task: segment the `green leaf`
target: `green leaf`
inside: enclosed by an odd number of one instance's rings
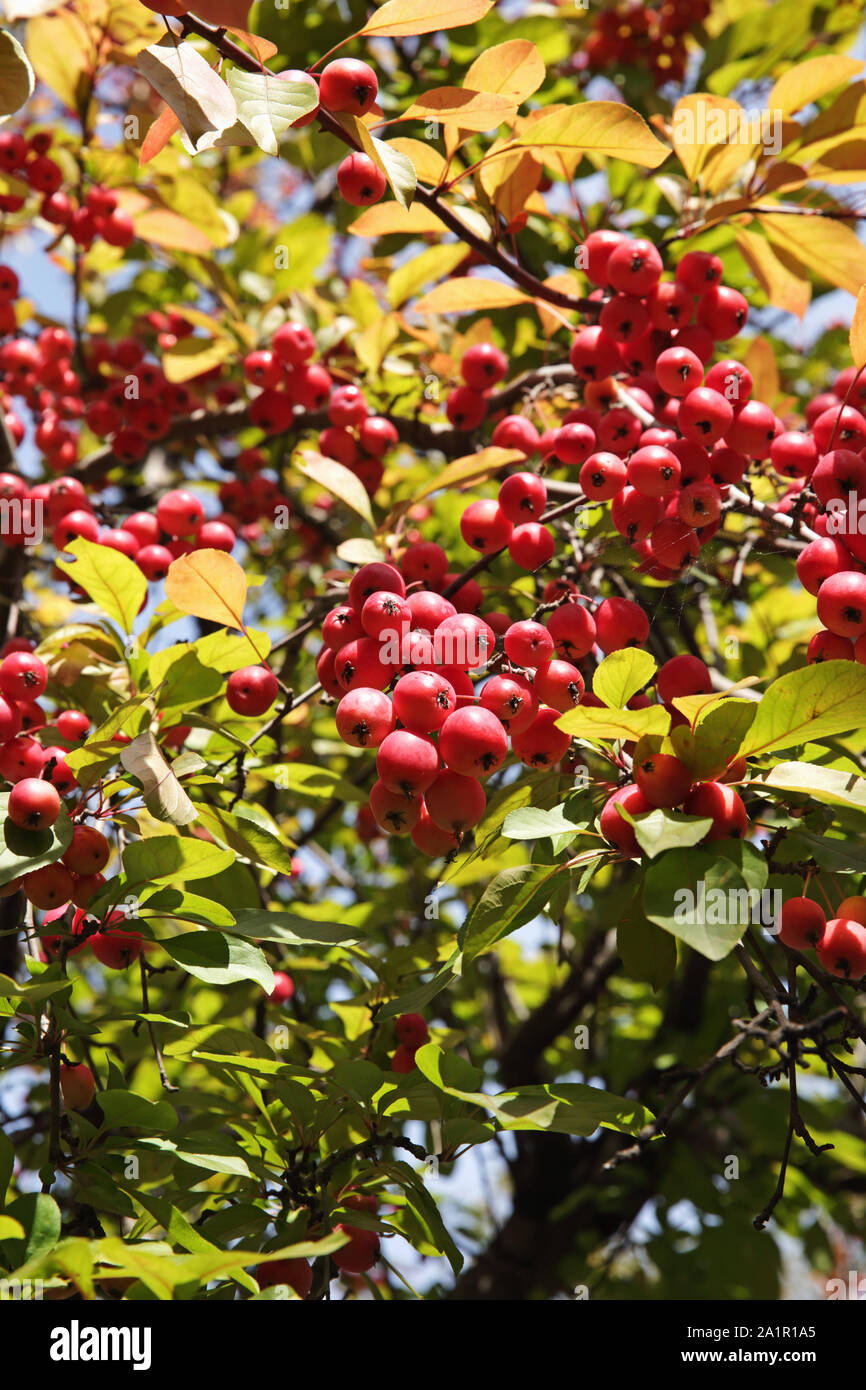
[[[9,116],[25,104],[33,93],[35,83],[33,70],[27,55],[18,40],[6,30],[0,30],[0,116]]]
[[[506,839],[523,840],[538,839],[559,836],[572,838],[588,825],[588,821],[573,822],[566,813],[566,808],[564,804],[548,810],[532,806],[523,807],[509,813],[504,820],[501,833]]]
[[[407,1012],[419,1011],[426,1007],[441,991],[449,986],[459,972],[461,957],[456,951],[449,960],[430,981],[402,994],[384,1005],[377,1013],[377,1022],[382,1022]]]
[[[563,714],[555,726],[567,732],[572,736],[593,742],[617,740],[634,741],[646,734],[666,734],[669,728],[671,716],[663,706],[652,706],[636,710],[620,709],[606,709],[581,705]]]
[[[259,867],[287,875],[291,874],[292,864],[291,845],[287,842],[279,839],[272,833],[241,814],[202,804],[196,806],[199,821],[214,837],[229,847],[244,859]]]
[[[213,927],[232,927],[235,923],[234,914],[220,902],[171,887],[166,887],[154,892],[144,892],[140,895],[141,915],[171,916]]]
[[[268,781],[279,781],[284,788],[288,780],[287,790],[295,795],[318,799],[330,799],[338,798],[343,801],[360,803],[368,800],[368,796],[359,788],[326,767],[292,762],[256,769],[256,775],[265,777]]]
[[[640,648],[624,648],[609,655],[600,663],[593,677],[592,690],[610,709],[622,709],[631,697],[639,691],[651,680],[657,669],[656,662],[648,652]]]
[[[701,818],[663,809],[655,809],[638,817],[632,817],[619,806],[620,813],[633,825],[637,841],[648,856],[653,859],[668,849],[692,847],[702,841],[712,826],[712,818]]]
[[[296,452],[292,459],[292,465],[297,471],[314,481],[359,515],[371,528],[375,527],[369,495],[358,477],[342,464],[310,449],[304,449]]]
[[[769,915],[761,894],[766,878],[766,864],[754,846],[720,840],[710,849],[695,849],[688,856],[672,853],[654,862],[646,873],[643,889],[643,908],[649,919],[711,960],[720,960],[732,950],[751,923]]]
[[[5,975],[0,975],[0,998],[19,999],[30,1001],[38,1001],[70,988],[70,982],[66,977],[58,978],[53,976],[49,978],[41,976],[32,983],[19,982]]]
[[[822,739],[860,727],[866,702],[866,668],[852,661],[828,661],[817,663],[783,675],[769,686],[760,702],[757,715],[740,752],[745,756],[754,756]]]
[[[274,975],[262,952],[248,941],[225,935],[216,931],[200,931],[162,940],[161,945],[174,960],[191,974],[209,984],[224,985],[247,979],[256,981],[268,995],[274,989]]]
[[[38,831],[23,829],[10,821],[7,814],[9,793],[0,793],[0,886],[23,874],[31,872],[59,859],[71,842],[74,828],[65,807],[61,807],[57,819],[52,827]]]
[[[736,756],[757,714],[758,701],[727,698],[703,711],[698,717],[694,731],[687,725],[677,726],[670,731],[671,742],[678,757],[690,768],[696,780],[711,780],[724,772],[730,760]]]
[[[412,1209],[419,1220],[431,1245],[447,1258],[455,1275],[463,1268],[464,1259],[454,1243],[445,1226],[436,1203],[420,1176],[406,1163],[400,1160],[380,1161],[379,1168],[402,1188]]]
[[[562,865],[550,865],[530,864],[502,870],[488,885],[467,916],[457,937],[464,956],[467,961],[490,949],[501,939],[533,919],[542,911],[550,899],[557,877],[566,872]]]
[[[175,880],[186,881],[210,877],[229,867],[235,860],[230,851],[198,838],[169,835],[149,838],[129,844],[122,853],[123,865],[130,885],[163,882],[171,885]]]
[[[224,681],[220,672],[203,664],[196,652],[190,649],[169,666],[161,686],[156,695],[156,706],[164,715],[180,711],[184,713],[194,706],[213,699],[224,688]],[[155,680],[152,668],[149,675]]]
[[[98,1100],[104,1116],[106,1126],[124,1128],[131,1127],[144,1129],[150,1132],[163,1132],[176,1127],[178,1118],[174,1108],[165,1100],[154,1102],[131,1092],[120,1090],[107,1090],[99,1093]]]
[[[295,122],[317,106],[317,94],[314,86],[292,80],[285,80],[266,72],[251,73],[236,67],[229,70],[226,75],[227,84],[237,104],[239,119],[250,132],[258,146],[268,155],[277,156],[279,152],[279,140]]]
[[[147,595],[147,580],[137,564],[127,556],[116,550],[91,542],[79,537],[66,546],[66,551],[75,557],[74,561],[57,560],[57,567],[81,587],[96,604],[128,634],[132,632],[135,619]]]
[[[61,1231],[61,1212],[55,1199],[46,1193],[30,1193],[18,1197],[6,1207],[5,1214],[20,1224],[25,1232],[23,1239],[6,1240],[0,1248],[0,1264],[12,1270],[51,1251],[59,1240]]]
[[[337,923],[309,919],[294,913],[259,909],[238,909],[235,914],[236,920],[225,929],[232,933],[261,940],[276,941],[289,945],[324,945],[355,944],[363,939],[363,934],[358,928]]]

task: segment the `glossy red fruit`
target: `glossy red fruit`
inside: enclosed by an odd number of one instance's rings
[[[510,625],[504,636],[504,647],[506,655],[511,663],[521,668],[533,668],[545,664],[552,658],[554,651],[554,641],[549,629],[542,624],[533,620],[523,620]]]
[[[369,206],[379,201],[387,188],[387,178],[377,164],[364,152],[353,152],[342,161],[337,170],[337,185],[342,196],[351,206]]]
[[[733,408],[723,395],[706,387],[698,387],[682,398],[677,413],[676,422],[682,434],[690,441],[705,447],[714,444],[723,437],[733,420]]]
[[[649,620],[645,612],[636,604],[626,599],[614,597],[602,601],[595,614],[597,642],[605,654],[631,646],[641,646],[646,643],[649,633]]]
[[[306,1299],[312,1289],[313,1270],[308,1261],[302,1258],[286,1258],[258,1265],[253,1272],[261,1290],[287,1284],[301,1299]],[[303,122],[295,121],[295,126]]]
[[[507,545],[513,532],[513,523],[502,511],[498,503],[490,499],[481,499],[470,504],[464,511],[460,519],[460,528],[463,539],[467,545],[483,554],[494,554]]]
[[[440,730],[439,751],[446,765],[452,770],[468,777],[485,778],[493,773],[504,762],[508,749],[508,741],[502,724],[490,711],[482,707],[459,708],[449,716]]]
[[[42,661],[31,653],[20,651],[5,656],[0,664],[0,690],[7,699],[19,701],[38,699],[46,688],[48,672]]]
[[[417,797],[429,787],[436,777],[440,766],[438,748],[429,738],[404,730],[396,730],[386,736],[378,750],[376,763],[379,779],[389,791],[398,792],[409,798]]]
[[[478,343],[469,348],[463,356],[460,366],[461,374],[466,385],[476,392],[482,392],[504,379],[508,369],[508,359],[505,353],[490,343]]]
[[[700,358],[688,348],[674,346],[661,352],[655,364],[655,374],[660,387],[671,396],[680,397],[684,396],[701,385],[704,377],[703,365]]]
[[[825,914],[819,904],[806,897],[794,897],[785,901],[780,913],[778,923],[778,937],[785,945],[801,951],[818,944],[825,933],[827,923]]]
[[[509,555],[516,565],[520,568],[533,573],[548,563],[555,552],[555,538],[549,528],[537,522],[526,522],[514,528],[508,544]]]
[[[522,676],[515,674],[503,674],[491,677],[483,686],[480,697],[481,706],[496,716],[510,735],[527,729],[534,719],[539,703],[534,687]]]
[[[445,769],[439,773],[424,794],[425,807],[432,821],[443,830],[459,835],[478,824],[486,808],[486,796],[483,788],[476,778]]]
[[[290,321],[276,329],[271,340],[272,350],[282,363],[288,366],[301,366],[314,355],[316,347],[315,339],[311,331],[306,325]]]
[[[48,828],[55,823],[59,814],[61,805],[59,793],[51,783],[37,778],[25,778],[14,785],[8,799],[8,815],[13,824],[25,829],[36,831]]]
[[[394,728],[394,708],[388,696],[378,689],[359,687],[344,695],[336,709],[335,721],[338,733],[343,742],[351,746],[377,748]]]
[[[859,979],[866,974],[866,927],[857,921],[847,918],[835,918],[828,921],[823,935],[816,948],[818,958],[823,968],[833,975],[848,979]]]
[[[553,450],[557,459],[566,466],[579,466],[585,463],[596,448],[597,437],[594,429],[584,422],[577,421],[564,424],[554,433]]]
[[[422,1015],[415,1013],[409,1013],[400,1016],[395,1020],[394,1033],[399,1043],[414,1051],[424,1044],[429,1040],[429,1033],[427,1024]]]
[[[825,627],[839,636],[855,639],[866,631],[866,575],[848,570],[829,576],[821,585],[817,595],[817,609],[819,619]]]
[[[617,291],[642,297],[650,293],[658,283],[663,269],[662,260],[656,247],[645,238],[627,238],[613,249],[607,262],[606,271],[608,283]]]
[[[282,971],[274,971],[274,986],[268,997],[269,1002],[279,1005],[286,1003],[293,997],[295,988],[294,983],[290,975]]]
[[[797,557],[796,571],[802,585],[810,594],[817,595],[824,581],[831,576],[850,569],[853,563],[850,551],[838,538],[827,536],[809,542]]]
[[[584,691],[584,682],[580,672],[569,662],[558,659],[554,659],[543,665],[539,665],[534,674],[534,688],[539,700],[559,712],[565,712],[578,704]]]
[[[631,486],[627,486],[613,498],[611,509],[611,519],[616,530],[632,543],[645,539],[661,518],[664,504],[660,498],[647,496]]]
[[[825,630],[821,630],[810,639],[807,650],[807,664],[813,664],[828,660],[851,660],[866,661],[866,651],[861,659],[856,650],[863,641],[862,637],[857,639],[857,645],[853,644],[850,639]]]
[[[692,776],[688,768],[675,756],[651,750],[642,753],[639,745],[635,755],[634,766],[635,781],[643,796],[652,806],[669,808],[681,805],[692,786]]]
[[[457,696],[451,683],[443,676],[435,672],[414,671],[400,678],[394,687],[393,698],[393,710],[400,722],[413,733],[426,735],[437,731],[457,706]]]
[[[364,633],[360,612],[348,605],[342,605],[329,612],[322,625],[322,636],[326,646],[336,651],[350,642],[362,637]]]
[[[327,111],[346,112],[360,117],[372,108],[378,94],[378,80],[375,71],[367,64],[360,60],[340,58],[326,65],[321,74],[319,85],[320,103]]]
[[[621,494],[627,483],[627,465],[621,457],[611,452],[602,451],[591,454],[586,460],[580,470],[579,479],[580,485],[587,497],[595,501],[613,500]]]
[[[644,495],[651,497],[664,497],[673,494],[679,486],[681,473],[680,461],[672,451],[661,446],[649,446],[638,449],[632,454],[627,467],[627,478],[628,484]]]
[[[619,804],[632,816],[639,816],[651,811],[653,807],[645,798],[636,784],[631,783],[617,789],[607,800],[600,814],[599,821],[599,828],[603,837],[628,857],[638,857],[642,852],[635,836],[633,827],[616,809]]]
[[[693,294],[702,295],[721,282],[724,269],[721,259],[716,255],[701,251],[689,251],[682,257],[676,268],[676,281]]]
[[[453,832],[442,829],[432,820],[423,806],[419,818],[411,832],[412,842],[420,852],[431,858],[438,858],[452,855],[460,849],[461,845],[460,837]]]
[[[78,1111],[86,1111],[92,1102],[95,1094],[95,1079],[89,1067],[85,1064],[72,1064],[62,1063],[59,1069],[59,1082],[62,1098],[67,1109]]]
[[[402,575],[393,565],[377,561],[364,566],[356,572],[349,584],[348,603],[360,613],[367,598],[373,593],[379,591],[387,591],[397,593],[401,598],[406,596],[406,587]]]
[[[204,517],[204,511],[201,503],[195,495],[183,489],[175,489],[164,495],[157,504],[156,516],[160,526],[170,537],[175,538],[188,536],[196,532]]]
[[[724,285],[714,285],[701,298],[698,303],[696,316],[698,325],[707,329],[716,341],[722,341],[736,336],[748,321],[748,302],[740,292]]]
[[[541,705],[530,727],[520,733],[512,735],[512,751],[529,768],[550,767],[559,762],[568,750],[571,740],[570,735],[557,727],[557,722],[561,716],[560,710]]]
[[[538,475],[526,472],[517,472],[506,478],[499,489],[498,500],[499,510],[509,523],[516,526],[529,521],[537,521],[542,515],[546,507],[547,491],[544,481]],[[510,537],[510,530],[506,542]],[[461,518],[461,530],[463,522]]]
[[[740,797],[729,785],[711,781],[697,784],[684,802],[684,809],[687,815],[711,818],[713,823],[705,838],[705,842],[731,838],[742,838],[748,828],[748,819],[746,809]]]
[[[557,655],[564,660],[575,661],[587,655],[595,645],[597,638],[597,626],[592,614],[576,602],[565,602],[546,617],[546,624],[553,639]]]
[[[382,642],[390,638],[399,642],[400,635],[410,627],[411,612],[405,599],[390,591],[384,590],[372,594],[365,600],[361,613],[361,625],[366,636]]]
[[[167,547],[160,544],[148,544],[142,546],[135,556],[136,562],[148,580],[155,581],[164,579],[174,558],[171,552]]]
[[[21,731],[22,723],[20,712],[17,706],[12,701],[0,696],[0,745],[5,745]],[[4,777],[6,774],[0,765],[0,771]]]
[[[72,876],[63,864],[52,863],[23,877],[21,885],[26,896],[33,905],[46,912],[70,902],[74,888]]]
[[[254,717],[262,715],[271,707],[279,692],[279,685],[277,679],[269,668],[264,665],[245,667],[231,673],[226,688],[226,698],[230,708],[237,714],[247,717]]]
[[[380,1254],[380,1243],[378,1235],[373,1231],[355,1227],[339,1222],[334,1229],[350,1237],[348,1244],[333,1252],[332,1259],[339,1270],[344,1273],[357,1274],[366,1272],[378,1261]]]
[[[105,931],[100,931],[91,937],[90,941],[94,954],[102,965],[112,969],[125,969],[140,956],[143,945],[142,937],[137,933],[120,931],[110,927]]]
[[[411,799],[399,792],[391,792],[381,781],[377,781],[371,789],[370,798],[370,807],[377,824],[389,834],[408,835],[415,827],[421,814],[422,802],[419,798]]]
[[[699,658],[687,653],[671,658],[661,666],[657,674],[656,687],[659,698],[663,703],[669,705],[676,698],[690,695],[711,693],[712,689],[711,675],[708,666]]]

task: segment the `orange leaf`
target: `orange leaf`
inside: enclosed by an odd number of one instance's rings
[[[531,297],[509,285],[495,280],[469,277],[461,277],[456,280],[437,286],[416,302],[415,310],[425,313],[463,313],[513,307],[522,303],[532,303]]]
[[[445,230],[444,225],[436,215],[415,201],[408,210],[395,201],[375,205],[365,210],[348,228],[349,232],[357,236],[373,239],[386,235],[417,235],[425,233],[441,233]]]
[[[536,91],[544,81],[546,73],[544,62],[536,46],[531,41],[518,39],[503,43],[485,51],[473,62],[466,75],[465,86],[475,91],[501,94],[520,104]]]
[[[170,565],[165,581],[166,597],[183,613],[244,631],[243,612],[247,591],[247,581],[242,567],[225,552],[211,549],[203,549],[181,557]]]
[[[234,27],[229,27],[228,32],[250,49],[254,56],[263,63],[280,51],[276,45],[268,40]]]
[[[462,130],[485,131],[494,129],[516,113],[515,103],[509,98],[499,95],[453,87],[444,87],[431,90],[414,102],[399,119],[404,120],[431,120],[458,125]]]
[[[195,13],[208,24],[224,28],[239,27],[243,30],[247,22],[251,0],[196,0]],[[189,12],[189,4],[177,3],[173,0],[142,0],[146,7],[156,13],[179,17]]]
[[[168,249],[173,249],[201,255],[209,255],[213,250],[213,244],[207,235],[186,218],[167,209],[156,207],[150,208],[132,217],[136,236],[143,240]]]
[[[771,303],[779,308],[803,317],[811,299],[811,288],[808,281],[798,277],[779,259],[769,241],[756,233],[741,228],[736,231],[736,241],[746,261]],[[762,394],[757,393],[760,399],[766,399]]]
[[[164,105],[159,114],[148,130],[141,147],[139,162],[140,166],[144,166],[164,148],[173,134],[182,127],[180,119],[168,105]]]
[[[358,36],[410,37],[471,24],[484,17],[493,6],[494,0],[387,0],[370,17]]]

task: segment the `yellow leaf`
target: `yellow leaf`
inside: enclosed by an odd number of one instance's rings
[[[57,567],[72,578],[102,610],[127,633],[132,633],[134,621],[147,594],[147,581],[138,566],[127,555],[78,537],[67,546],[65,552],[74,556],[72,561],[58,560]]]
[[[451,273],[465,257],[467,248],[461,243],[447,243],[426,249],[397,268],[389,277],[386,288],[389,302],[393,308],[397,308],[425,286]]]
[[[213,242],[203,231],[187,219],[167,209],[151,206],[139,212],[131,214],[136,236],[143,240],[165,248],[178,250],[200,255],[209,255],[213,250]],[[123,207],[124,199],[118,196],[119,205]]]
[[[364,36],[410,37],[471,24],[483,18],[493,6],[494,0],[386,0],[370,17],[359,35]]]
[[[229,339],[224,337],[211,340],[190,337],[179,340],[173,348],[163,353],[162,364],[168,382],[181,383],[195,378],[237,355],[237,346]]]
[[[39,15],[28,21],[25,47],[37,77],[57,95],[64,105],[76,111],[79,81],[83,74],[92,68],[95,54],[88,31],[82,20],[67,8],[54,14]]]
[[[444,488],[452,488],[469,483],[494,474],[504,467],[526,457],[518,451],[491,446],[476,453],[453,461],[430,479],[413,497],[407,506],[411,506],[435,492]]]
[[[859,372],[866,366],[866,285],[859,290],[850,332],[849,339],[853,363]]]
[[[175,560],[169,568],[165,581],[166,596],[181,613],[212,621],[221,625],[244,630],[243,613],[247,590],[247,581],[242,567],[225,552],[209,549],[202,549]]]
[[[542,167],[530,153],[525,153],[519,159],[516,164],[492,192],[492,201],[506,223],[506,231],[519,230],[524,226],[530,212],[534,210],[532,206],[532,195],[537,191],[542,175]]]
[[[445,230],[444,225],[436,215],[415,201],[408,210],[395,202],[386,202],[368,208],[348,227],[349,233],[372,240],[387,235],[416,235],[433,233],[442,234]]]
[[[862,69],[863,61],[834,54],[828,54],[806,60],[790,69],[774,85],[767,99],[767,108],[774,117],[791,115],[837,88],[852,81]]]
[[[374,525],[369,496],[359,478],[343,465],[312,450],[301,450],[291,461],[297,470],[317,483],[342,501],[364,519],[372,528]]]
[[[515,140],[515,145],[544,150],[559,149],[621,159],[643,167],[657,168],[669,155],[668,147],[659,141],[639,114],[624,104],[604,101],[588,101],[577,106],[564,108],[544,115]]]
[[[769,341],[761,336],[751,340],[742,359],[753,378],[753,392],[754,398],[772,406],[778,397],[780,386],[779,372],[774,351]]]
[[[16,111],[27,102],[34,89],[34,73],[26,54],[16,38],[4,30],[0,30],[0,114],[6,116]]]
[[[488,279],[462,277],[438,286],[416,302],[415,309],[425,313],[462,313],[512,307],[521,303],[532,303],[531,297],[508,284]]]
[[[447,167],[444,157],[434,146],[423,141],[404,137],[397,137],[390,142],[393,149],[405,155],[413,162],[419,181],[434,188],[447,177]]]
[[[810,269],[827,281],[856,295],[866,280],[866,249],[849,226],[836,219],[814,215],[783,215],[762,213],[756,218],[772,241],[788,253],[799,263]]]
[[[354,351],[359,362],[367,371],[374,373],[378,371],[388,350],[399,336],[400,328],[396,316],[392,314],[381,315],[358,335],[354,342]]]
[[[709,155],[721,147],[726,147],[738,141],[741,107],[735,100],[706,93],[693,93],[679,99],[672,114],[670,125],[673,146],[689,180],[695,182]],[[750,151],[750,146],[738,148],[738,164],[746,161]]]
[[[485,51],[473,62],[466,75],[465,87],[480,92],[500,93],[520,105],[544,83],[546,71],[544,62],[536,46],[528,40],[516,39],[493,47]]]
[[[737,243],[746,261],[771,303],[775,306],[803,318],[811,299],[811,287],[808,281],[797,277],[779,260],[767,239],[741,228],[736,233]],[[764,401],[764,395],[756,388],[756,397]]]
[[[445,87],[432,90],[416,101],[401,115],[400,120],[431,120],[446,124],[450,123],[468,131],[486,131],[494,129],[517,113],[515,103],[505,96],[455,87]]]

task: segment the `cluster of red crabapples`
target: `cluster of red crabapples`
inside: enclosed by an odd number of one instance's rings
[[[813,947],[821,965],[829,974],[856,981],[866,975],[866,898],[859,896],[849,896],[840,903],[833,918],[828,919],[819,903],[805,895],[786,900],[779,916],[779,938],[786,945],[801,952]]]
[[[636,66],[645,63],[658,83],[680,82],[684,79],[688,57],[686,37],[693,28],[707,18],[711,8],[710,0],[664,0],[655,8],[638,0],[624,0],[612,8],[600,10],[595,19],[592,30],[581,51],[572,62],[575,68],[605,73],[624,64]]]

